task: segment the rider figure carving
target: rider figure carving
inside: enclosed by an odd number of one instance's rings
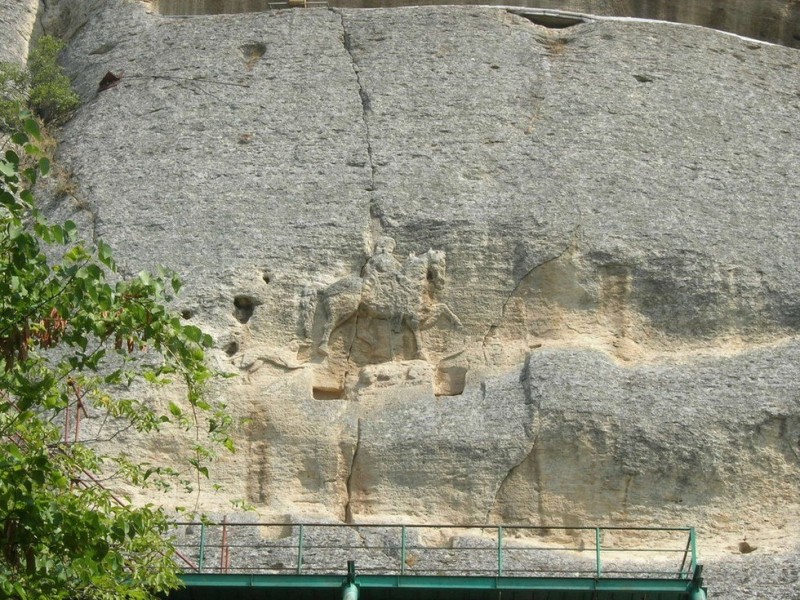
[[[324,323],[318,350],[321,355],[327,355],[332,333],[359,313],[367,320],[389,321],[393,333],[398,334],[406,325],[413,335],[417,358],[425,358],[421,329],[433,326],[441,316],[445,316],[458,328],[462,323],[446,304],[435,301],[432,291],[443,286],[445,274],[445,252],[438,250],[429,250],[420,256],[410,255],[402,263],[394,257],[395,241],[389,237],[380,237],[375,244],[372,253],[360,274],[340,279],[321,289],[316,290],[301,300],[306,334],[310,336],[316,311],[316,302],[320,302]]]
[[[410,288],[410,283],[402,271],[403,266],[394,256],[395,240],[387,236],[381,236],[375,244],[373,253],[365,265],[362,276],[363,282],[362,294],[372,299],[385,298],[392,302],[398,302]],[[395,306],[394,307],[392,322],[392,329],[398,331],[401,327],[405,307]]]
[[[402,265],[393,255],[395,244],[394,238],[383,236],[375,243],[373,254],[368,261],[364,268],[364,272],[363,276],[365,280],[372,277],[379,278],[380,274],[393,273],[401,273]]]

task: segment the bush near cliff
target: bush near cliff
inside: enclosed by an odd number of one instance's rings
[[[80,97],[72,90],[69,78],[65,75],[57,61],[59,55],[65,44],[57,38],[50,36],[42,36],[30,52],[27,69],[11,63],[0,63],[0,130],[11,131],[20,128],[22,124],[19,116],[22,110],[27,107],[46,123],[52,122],[58,123],[66,119],[80,104]]]
[[[41,136],[36,120],[27,118],[24,132],[16,133],[0,158],[0,598],[29,599],[148,599],[179,584],[167,516],[156,506],[135,507],[105,487],[122,485],[159,489],[177,485],[190,487],[208,472],[206,465],[218,445],[233,448],[226,432],[229,419],[222,406],[209,404],[202,391],[214,374],[204,363],[204,351],[212,341],[196,327],[184,325],[165,305],[180,286],[175,276],[142,274],[127,280],[119,276],[107,245],[88,248],[77,239],[74,223],[48,224],[37,209],[31,187],[50,167],[35,143]],[[126,455],[103,450],[103,442],[129,430],[155,435],[165,426],[196,430],[198,444],[187,452],[184,473],[156,465],[140,464]],[[168,386],[169,401],[161,404],[141,400],[142,386]],[[89,417],[79,432],[79,414]]]

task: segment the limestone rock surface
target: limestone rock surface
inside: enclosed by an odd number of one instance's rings
[[[184,18],[157,15],[146,4],[112,0],[97,9],[72,38],[63,60],[85,103],[60,133],[59,161],[71,175],[73,192],[49,199],[54,218],[72,218],[111,244],[126,272],[163,265],[180,272],[187,285],[177,309],[216,336],[215,364],[237,376],[215,390],[246,423],[238,434],[239,453],[224,460],[217,474],[226,491],[202,496],[205,509],[224,511],[230,498],[245,498],[262,515],[364,521],[697,525],[713,546],[706,551],[721,577],[736,541],[747,535],[776,566],[797,543],[800,482],[800,262],[797,246],[800,198],[800,53],[691,26],[589,19],[557,30],[535,24],[522,11],[494,8],[327,9]],[[150,444],[126,438],[131,450],[157,461],[170,460],[181,444],[179,438]],[[797,588],[797,570],[769,581],[771,591],[787,599]],[[122,77],[118,85],[100,92],[97,86],[108,70]]]
[[[38,5],[37,0],[6,0],[5,6],[0,7],[0,62],[11,62],[19,64],[25,63],[27,59],[29,42],[34,26]]]
[[[516,518],[597,519],[639,504],[666,518],[741,500],[743,510],[774,497],[771,492],[731,495],[770,455],[788,498],[797,485],[797,412],[793,349],[800,309],[796,263],[798,58],[795,50],[758,45],[703,30],[659,24],[592,22],[553,31],[501,9],[320,10],[177,19],[149,14],[137,3],[111,3],[75,36],[64,59],[86,103],[62,133],[61,153],[86,203],[56,198],[56,214],[82,209],[97,235],[111,242],[129,271],[164,263],[185,275],[185,314],[217,334],[220,363],[242,375],[229,389],[231,404],[253,415],[247,472],[228,471],[233,481],[248,481],[249,497],[263,510],[299,502],[326,513],[367,517],[410,512],[448,519],[510,514]],[[580,461],[550,480],[532,466],[531,451],[546,462]],[[119,85],[101,92],[96,86],[107,70],[123,75]],[[464,488],[458,501],[443,490],[443,477]],[[625,490],[601,504],[592,487]],[[726,445],[709,441],[714,428],[729,432]],[[673,483],[635,488],[642,476]],[[692,488],[698,477],[720,493]],[[755,441],[738,447],[737,434]],[[666,447],[682,459],[665,460]]]

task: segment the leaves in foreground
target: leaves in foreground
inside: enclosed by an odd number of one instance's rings
[[[215,374],[205,365],[205,352],[212,340],[195,327],[186,325],[166,307],[181,285],[174,275],[142,273],[127,280],[119,276],[110,248],[102,242],[90,249],[78,239],[75,223],[48,224],[38,210],[32,190],[37,179],[51,168],[36,143],[42,137],[37,121],[27,118],[0,158],[0,598],[37,599],[146,599],[180,584],[165,511],[153,505],[135,507],[106,487],[134,486],[161,489],[176,485],[191,487],[191,479],[206,475],[216,447],[233,448],[227,433],[230,420],[223,406],[207,401],[203,392]],[[194,432],[184,470],[168,465],[141,464],[120,451],[113,438],[132,432],[155,435],[164,428],[177,426]],[[156,402],[145,390],[168,386],[170,402]]]

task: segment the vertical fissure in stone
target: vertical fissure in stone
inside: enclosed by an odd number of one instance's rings
[[[356,442],[354,448],[349,471],[346,483],[346,488],[347,498],[345,506],[345,523],[349,524],[353,522],[353,518],[351,505],[352,499],[352,492],[353,478],[357,457],[361,442],[361,419],[357,418],[357,423]]]
[[[370,206],[371,240],[375,241],[380,237],[382,230],[382,220],[374,196],[376,167],[373,152],[369,119],[369,115],[372,111],[371,99],[363,83],[359,66],[355,56],[354,45],[350,34],[347,29],[343,12],[336,9],[330,9],[339,16],[342,32],[342,45],[350,57],[351,65],[357,85],[362,111],[362,118],[365,134],[366,147],[370,170],[370,181],[368,190],[370,194]]]

